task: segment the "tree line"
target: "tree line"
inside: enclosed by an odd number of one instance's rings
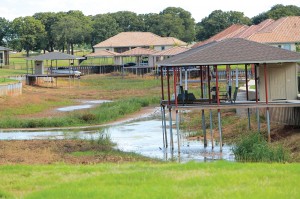
[[[190,12],[178,7],[168,7],[159,13],[139,14],[129,11],[121,11],[113,13],[99,14],[92,16],[85,16],[81,11],[73,10],[66,12],[44,12],[36,13],[32,16],[20,17],[16,18],[12,21],[0,17],[0,45],[5,46],[17,51],[25,50],[29,57],[29,51],[43,50],[51,52],[57,50],[73,54],[75,45],[87,45],[91,47],[98,43],[107,39],[121,32],[137,31],[146,32],[151,32],[164,37],[175,37],[188,43],[204,40],[232,25],[237,23],[246,25],[257,24],[264,20],[269,18],[276,19],[286,16],[300,16],[300,7],[292,5],[286,6],[279,4],[272,7],[269,11],[261,13],[253,18],[246,17],[243,12],[233,11],[225,12],[221,10],[215,10],[208,16],[202,19],[200,22],[196,23]]]

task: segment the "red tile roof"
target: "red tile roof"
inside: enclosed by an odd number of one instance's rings
[[[204,41],[196,43],[192,48],[193,48],[204,45],[211,42],[215,41],[219,41],[227,38],[231,38],[240,33],[249,27],[245,25],[235,24],[234,24],[219,33]]]
[[[262,43],[283,43],[287,42],[288,43],[293,42],[294,43],[300,42],[300,16],[291,16],[289,17],[284,17],[279,19],[275,21],[271,19],[266,20],[257,25],[248,26],[235,24],[229,27],[221,32],[206,40],[198,43],[193,46],[193,48],[209,43],[213,41],[219,41],[228,38],[243,38],[254,41]]]
[[[270,25],[249,37],[248,39],[254,41],[262,43],[275,43],[296,42],[300,42],[300,16],[295,16],[291,17],[286,17],[279,19]]]
[[[190,49],[189,48],[177,46],[161,51],[158,52],[152,55],[156,56],[171,56],[176,55],[178,54],[186,51]]]

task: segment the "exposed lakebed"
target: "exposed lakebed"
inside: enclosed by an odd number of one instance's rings
[[[141,115],[137,118],[132,118],[122,122],[112,125],[100,127],[87,127],[75,129],[63,129],[49,130],[45,129],[41,130],[0,130],[0,140],[10,140],[59,139],[93,139],[95,140],[102,136],[107,136],[115,143],[117,148],[126,152],[134,152],[148,157],[161,159],[164,160],[174,160],[182,162],[193,161],[210,161],[218,159],[235,160],[231,150],[232,146],[224,145],[221,153],[218,143],[214,143],[215,147],[213,150],[211,146],[211,142],[208,142],[208,146],[205,148],[202,140],[188,140],[185,135],[185,131],[180,133],[180,153],[178,153],[178,147],[176,129],[173,130],[174,136],[174,150],[172,151],[168,148],[163,148],[162,123],[160,117],[160,111],[157,107],[152,113]],[[93,101],[82,101],[82,104],[77,106],[71,106],[58,109],[58,111],[72,111],[87,108],[91,108],[96,105],[106,102],[111,102],[108,100],[97,100]]]

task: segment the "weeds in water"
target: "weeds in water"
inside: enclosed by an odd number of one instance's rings
[[[234,154],[237,161],[252,162],[285,162],[289,160],[289,156],[288,152],[284,150],[285,149],[281,146],[275,146],[268,143],[262,135],[262,134],[256,132],[242,137],[240,141],[236,143],[232,150]]]

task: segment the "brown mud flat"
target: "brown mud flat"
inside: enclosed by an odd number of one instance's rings
[[[150,159],[138,156],[122,154],[121,152],[114,152],[110,146],[102,146],[96,143],[90,141],[80,140],[27,140],[17,141],[0,141],[0,165],[23,164],[27,165],[40,164],[52,164],[56,163],[77,164],[94,164],[106,162],[119,163],[125,162],[142,161],[149,161]],[[76,155],[78,152],[83,154],[87,152],[85,155]]]

